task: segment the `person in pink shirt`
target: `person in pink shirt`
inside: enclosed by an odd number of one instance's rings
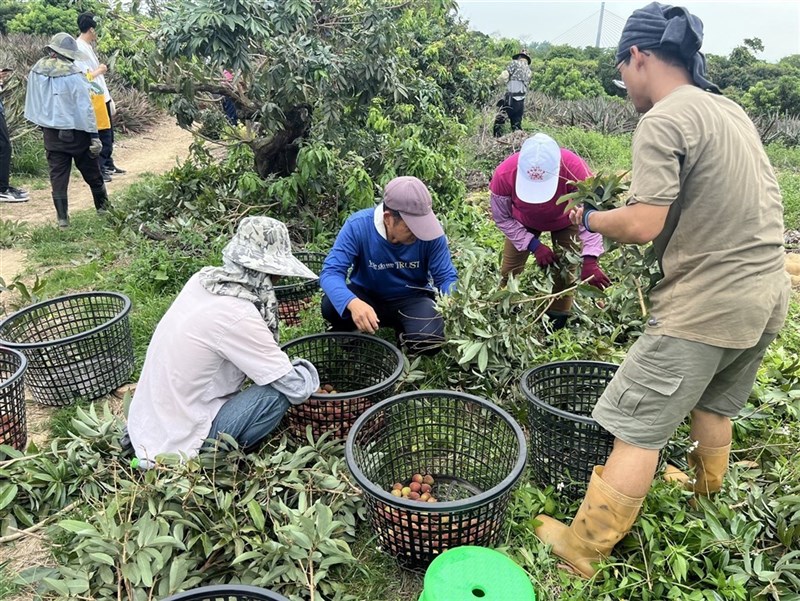
[[[584,160],[570,150],[560,148],[556,141],[545,134],[538,133],[525,141],[519,153],[512,154],[496,168],[489,186],[491,210],[494,221],[506,237],[501,268],[502,282],[504,286],[509,274],[517,275],[522,272],[531,252],[540,268],[553,268],[553,293],[557,294],[572,286],[571,278],[566,278],[559,267],[559,254],[540,240],[542,232],[550,232],[555,250],[580,250],[583,259],[580,278],[601,289],[609,286],[610,280],[598,265],[598,257],[604,252],[602,236],[572,224],[562,205],[556,203],[560,197],[576,189],[566,182],[583,180],[593,175]],[[573,297],[568,293],[555,298],[547,312],[555,330],[564,327],[571,312]]]
[[[238,123],[238,115],[235,103],[234,103],[233,99],[228,96],[222,96],[221,104],[224,112],[230,124],[236,126]],[[223,81],[226,86],[233,88],[234,86],[234,76],[232,72],[224,68],[222,72],[223,77]]]

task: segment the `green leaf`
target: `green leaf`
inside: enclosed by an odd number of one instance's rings
[[[265,517],[261,505],[257,500],[253,499],[248,503],[247,508],[255,527],[259,530],[263,530],[265,526]]]
[[[109,555],[105,553],[97,552],[92,552],[94,553],[89,553],[89,557],[95,561],[102,564],[108,565],[113,567],[115,564],[114,559]]]
[[[54,590],[61,594],[63,598],[70,598],[70,591],[66,583],[62,580],[48,577],[44,577],[42,581]]]
[[[186,560],[182,557],[175,557],[171,563],[169,573],[169,585],[170,593],[176,592],[181,586],[186,579],[188,572],[188,565]]]
[[[480,372],[485,372],[488,365],[488,361],[489,353],[488,344],[482,344],[480,352],[478,356],[478,368]]]
[[[178,549],[185,550],[185,546],[182,541],[170,535],[162,535],[154,538],[150,543],[152,545],[167,545],[178,548]]]
[[[80,535],[95,535],[99,536],[99,532],[91,525],[85,522],[73,520],[63,520],[58,523],[58,526],[70,532]]]
[[[287,528],[286,532],[288,537],[292,540],[292,542],[302,549],[309,550],[311,549],[313,545],[310,537],[303,532],[296,528],[292,529]]]
[[[255,559],[264,558],[263,552],[255,550],[251,550],[243,553],[237,556],[231,563],[231,565],[237,565],[237,564]]]
[[[17,484],[7,484],[0,489],[0,510],[10,504],[16,497],[18,490]]]
[[[153,576],[149,558],[143,552],[136,555],[136,562],[138,566],[142,582],[146,587],[153,587]]]
[[[713,534],[717,541],[726,541],[731,539],[731,535],[724,529],[718,519],[714,515],[710,513],[706,513],[706,522],[707,522],[712,534]]]
[[[484,343],[480,342],[471,342],[466,348],[459,359],[459,364],[462,365],[469,363],[481,350],[484,346]]]

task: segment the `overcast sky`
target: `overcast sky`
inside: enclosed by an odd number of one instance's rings
[[[488,34],[497,34],[530,42],[545,41],[575,45],[594,45],[596,36],[601,2],[575,1],[499,0],[459,0],[460,14],[470,22],[472,28]],[[759,57],[773,62],[789,54],[800,54],[800,0],[769,1],[755,0],[698,1],[687,0],[673,4],[684,6],[703,20],[705,31],[703,52],[726,55],[745,38],[761,37],[765,50]],[[618,32],[632,11],[647,4],[647,0],[641,0],[634,2],[606,1],[602,46],[614,46],[618,40]]]

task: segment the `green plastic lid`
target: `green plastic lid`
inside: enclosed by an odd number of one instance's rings
[[[461,546],[448,550],[436,558],[427,569],[424,579],[424,588],[419,601],[535,601],[536,597],[533,587],[526,572],[509,558],[495,550],[474,546]]]

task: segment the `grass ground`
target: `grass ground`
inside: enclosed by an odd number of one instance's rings
[[[749,417],[737,423],[738,458],[764,462],[763,470],[738,472],[718,507],[702,507],[700,512],[688,512],[680,492],[657,483],[640,526],[610,570],[611,580],[584,583],[565,576],[543,546],[532,536],[530,518],[546,507],[558,516],[572,516],[577,505],[564,502],[553,490],[525,483],[516,491],[503,541],[506,550],[532,575],[543,599],[656,599],[660,598],[693,599],[797,598],[787,594],[770,596],[770,588],[787,591],[793,581],[784,573],[792,568],[800,527],[780,523],[800,508],[790,497],[800,494],[800,467],[785,446],[800,433],[797,366],[790,364],[800,348],[800,304],[793,303],[790,320],[774,350],[767,356]],[[98,289],[118,290],[130,296],[135,306],[131,318],[138,372],[153,329],[186,278],[203,265],[218,263],[219,247],[187,248],[178,241],[159,242],[111,225],[91,212],[75,213],[68,231],[49,226],[33,227],[17,241],[26,250],[28,279],[38,276],[44,282],[39,295],[49,297],[76,291]],[[421,588],[421,575],[399,569],[394,561],[376,550],[376,539],[363,523],[352,547],[357,563],[335,574],[345,591],[364,601],[409,601],[417,599]],[[609,138],[570,129],[557,132],[560,141],[588,158],[591,164],[617,170],[629,165],[629,136]],[[774,146],[768,149],[785,195],[787,226],[795,228],[800,217],[800,150]],[[416,366],[425,375],[421,385],[446,388],[458,382],[458,368],[437,357]],[[69,435],[78,407],[56,410],[49,419],[52,436]],[[287,329],[284,340],[323,328],[318,314],[309,312],[300,327]],[[19,591],[10,568],[0,565],[0,599]],[[739,529],[739,518],[764,521],[768,529],[752,535]],[[786,568],[768,558],[782,543],[789,558]],[[754,567],[747,556],[764,556],[764,566]],[[708,523],[720,529],[709,538]],[[717,597],[704,594],[714,587],[719,591]],[[787,431],[775,433],[777,423]],[[754,593],[761,585],[764,594]],[[767,501],[772,509],[761,507]]]

